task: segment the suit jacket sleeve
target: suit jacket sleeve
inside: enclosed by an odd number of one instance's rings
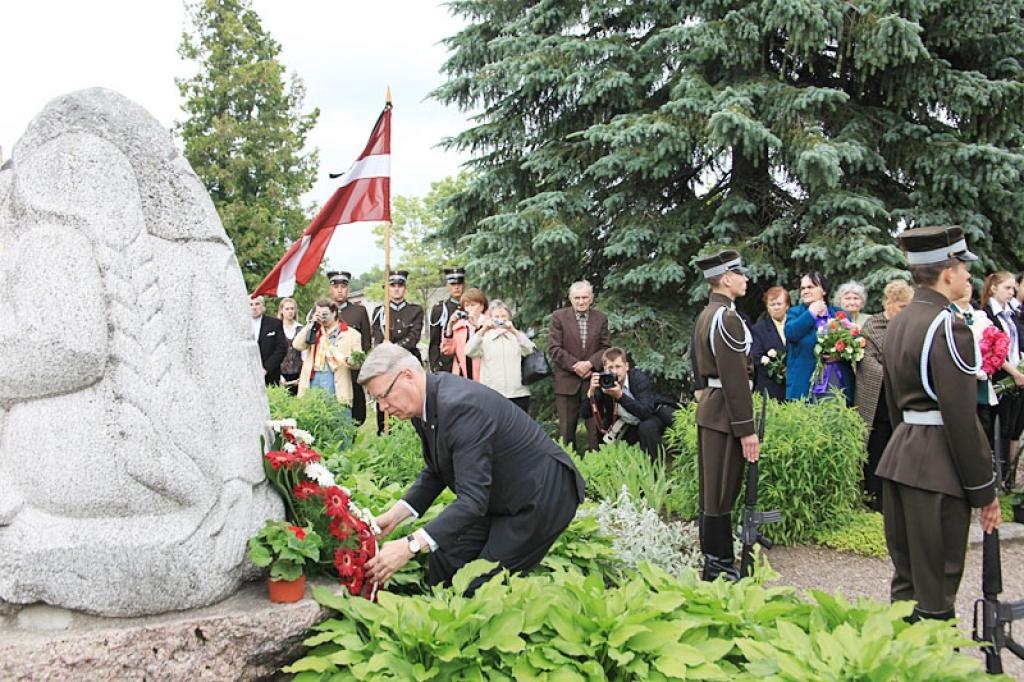
[[[787,314],[784,330],[787,341],[794,344],[808,334],[815,330],[816,324],[816,320],[807,307],[801,306],[799,307],[790,309]]]
[[[446,440],[452,457],[455,485],[456,500],[445,507],[441,514],[425,526],[424,530],[443,548],[450,545],[471,524],[488,514],[492,482],[492,439],[497,427],[494,417],[482,413],[476,405],[460,405],[451,409],[444,432],[438,432],[438,438]]]
[[[440,474],[431,467],[427,443],[421,426],[416,426],[414,421],[414,426],[420,436],[422,451],[426,464],[410,487],[401,498],[416,510],[417,516],[422,516],[446,486]]]
[[[735,437],[740,438],[754,433],[753,406],[747,366],[747,357],[744,352],[731,350],[721,336],[722,332],[719,329],[715,345],[715,355],[718,374],[725,397],[725,403],[729,416],[731,433]],[[744,339],[743,322],[734,312],[728,312],[723,317],[724,330],[735,339]]]
[[[938,403],[950,452],[966,498],[972,507],[981,507],[990,503],[995,497],[995,479],[993,463],[987,441],[973,406],[973,398],[977,391],[977,380],[975,375],[962,372],[955,366],[947,344],[945,330],[940,331],[935,337],[929,359],[929,365],[932,376],[932,387],[938,397]],[[966,363],[975,363],[973,334],[962,322],[956,321],[953,331],[957,349]],[[965,409],[964,396],[972,396],[970,409]]]
[[[287,339],[284,333],[282,322],[274,318],[265,318],[271,320],[270,329],[275,331],[273,349],[268,358],[265,366],[269,374],[279,372],[280,366],[288,351]]]
[[[559,311],[555,311],[552,316],[549,331],[549,342],[548,351],[553,362],[564,370],[571,373],[573,366],[579,359],[567,351],[564,346],[564,334],[563,321]]]
[[[649,377],[644,373],[638,370],[631,370],[629,376],[630,390],[634,397],[630,398],[624,392],[619,402],[627,411],[641,420],[645,420],[654,414],[657,397],[653,390]]]
[[[611,345],[611,340],[608,319],[603,313],[600,313],[600,321],[598,339],[598,348],[588,359],[593,368],[597,370],[603,366],[603,354]]]

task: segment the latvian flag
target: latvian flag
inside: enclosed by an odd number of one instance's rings
[[[282,259],[251,295],[291,296],[296,284],[305,285],[316,274],[335,229],[338,225],[363,221],[390,221],[390,138],[391,104],[389,103],[378,118],[366,147],[348,171],[341,175],[339,187],[299,239],[291,245]]]

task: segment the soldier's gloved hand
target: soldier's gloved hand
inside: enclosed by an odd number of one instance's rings
[[[760,446],[757,434],[750,434],[740,438],[744,458],[749,462],[753,463],[758,461],[759,457],[759,452]]]

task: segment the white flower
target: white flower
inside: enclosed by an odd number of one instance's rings
[[[288,452],[289,453],[294,453],[297,449],[295,445],[289,442],[286,442],[283,447],[284,451]]]
[[[767,354],[770,358],[774,358],[773,359],[777,357],[777,351],[774,349],[769,349]]]
[[[312,445],[314,442],[314,437],[307,431],[296,428],[292,428],[292,433],[295,438],[302,441],[308,445]]]
[[[307,477],[317,482],[322,487],[330,487],[335,485],[334,477],[326,467],[319,463],[309,463],[304,468],[304,472]]]
[[[770,358],[767,356],[762,356],[760,360],[760,361],[763,366],[767,366],[770,362]]]
[[[271,420],[267,422],[267,426],[273,429],[274,431],[279,433],[285,427],[295,428],[297,424],[296,420],[292,419],[283,419],[279,420]]]

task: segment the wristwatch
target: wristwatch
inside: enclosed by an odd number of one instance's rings
[[[419,540],[415,538],[415,536],[410,534],[406,539],[408,543],[410,551],[414,554],[418,554],[422,550],[422,545]]]

